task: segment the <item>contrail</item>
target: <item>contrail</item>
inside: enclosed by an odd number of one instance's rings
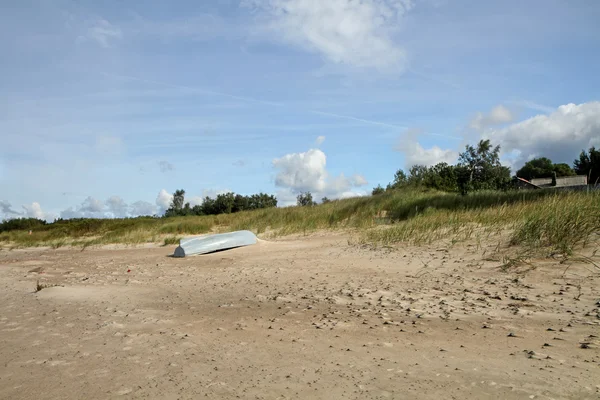
[[[369,124],[382,126],[397,129],[407,129],[407,126],[400,126],[382,122],[364,119],[343,115],[326,112],[319,111],[315,110],[306,110],[307,112],[319,115],[327,116],[337,118],[347,119]]]
[[[159,81],[144,79],[126,75],[121,75],[106,73],[100,73],[108,77],[159,85],[167,87],[190,90],[196,91],[202,93],[226,97],[252,103],[267,105],[277,107],[284,107],[289,108],[289,106],[283,103],[266,101],[250,97],[240,96],[227,93],[209,90],[183,85],[172,84]],[[373,125],[396,129],[407,129],[407,127],[395,125],[387,123],[344,115],[315,110],[297,109],[299,111],[336,118],[350,120]]]
[[[226,93],[198,88],[189,86],[172,84],[153,80],[149,80],[125,75],[121,75],[105,73],[104,72],[100,74],[110,77],[153,84],[174,88],[182,89],[191,90],[207,94],[221,96],[244,101],[249,102],[268,105],[281,107],[286,106],[281,103],[271,102],[253,98],[234,95]]]

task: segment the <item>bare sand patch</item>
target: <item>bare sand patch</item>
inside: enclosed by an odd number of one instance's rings
[[[350,245],[347,237],[320,235],[264,241],[252,246],[201,256],[177,259],[171,257],[174,247],[118,248],[0,251],[0,398],[167,398],[247,398],[376,399],[501,398],[505,399],[598,398],[600,369],[600,297],[598,272],[588,264],[574,263],[567,269],[557,261],[541,261],[534,270],[514,269],[503,271],[489,256],[498,243],[407,247],[391,250],[373,250]],[[34,294],[36,281],[49,286]]]

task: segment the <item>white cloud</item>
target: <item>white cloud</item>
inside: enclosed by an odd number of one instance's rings
[[[43,211],[41,206],[39,202],[34,202],[30,205],[23,205],[22,207],[24,210],[23,217],[35,218],[44,220],[49,221],[53,221],[57,216],[52,213],[48,213]]]
[[[357,186],[363,186],[368,184],[368,182],[362,175],[356,174],[350,178],[352,185]]]
[[[186,200],[186,202],[189,202],[191,207],[193,207],[197,205],[202,205],[203,201],[203,198],[199,196],[194,196]]]
[[[90,29],[89,27],[86,37],[79,39],[84,39],[93,40],[105,48],[110,47],[112,42],[122,38],[122,33],[121,29],[113,25],[108,21],[104,19],[98,19]]]
[[[30,204],[22,205],[23,212],[19,212],[13,209],[11,204],[6,201],[0,201],[0,219],[27,218],[35,218],[44,220],[48,221],[52,221],[57,217],[54,213],[44,212],[39,202],[34,202]]]
[[[109,211],[112,215],[112,216],[116,218],[120,218],[125,217],[129,215],[129,208],[125,201],[121,197],[117,196],[112,196],[106,201],[106,205]]]
[[[0,214],[4,217],[8,217],[13,216],[21,214],[13,209],[12,210],[12,205],[7,201],[3,200],[0,200]]]
[[[426,149],[418,142],[418,138],[422,133],[422,131],[417,129],[408,129],[402,136],[396,148],[396,150],[404,154],[405,158],[405,167],[409,168],[414,165],[420,165],[431,166],[443,162],[451,164],[456,162],[458,155],[457,151],[449,149],[443,149],[438,146],[433,146]]]
[[[100,200],[94,198],[90,196],[88,196],[81,205],[80,210],[81,211],[83,212],[96,213],[104,211],[105,203]]]
[[[162,189],[157,196],[155,203],[158,208],[159,214],[163,214],[170,206],[171,203],[173,199],[173,195],[168,192],[164,189]]]
[[[486,114],[479,112],[473,118],[468,126],[473,129],[477,131],[481,131],[491,126],[494,126],[512,122],[514,120],[514,116],[510,109],[502,105],[498,105],[491,110],[488,114]]]
[[[154,215],[156,212],[156,206],[148,202],[142,201],[138,201],[131,204],[130,208],[130,212],[132,216]]]
[[[156,214],[157,210],[156,206],[144,201],[137,201],[129,206],[120,196],[111,196],[104,202],[89,196],[78,207],[70,207],[64,210],[60,213],[60,217],[64,219],[81,218],[117,218],[134,217],[146,215],[152,215]]]
[[[318,136],[315,142],[317,147],[318,146],[319,146],[325,141],[326,137],[324,136]]]
[[[275,180],[275,185],[283,189],[277,194],[279,203],[284,206],[296,201],[294,196],[299,193],[308,191],[312,193],[315,200],[325,196],[332,198],[339,198],[344,194],[350,192],[352,187],[362,186],[367,184],[366,179],[360,175],[355,175],[348,179],[343,173],[336,177],[331,177],[326,168],[326,155],[320,150],[314,148],[303,153],[296,153],[288,154],[280,158],[273,160],[273,166],[278,171]]]
[[[285,207],[292,206],[296,205],[297,202],[296,193],[292,192],[292,190],[291,190],[287,188],[279,190],[276,194],[277,202],[277,206],[280,207]]]
[[[271,36],[293,45],[319,54],[332,63],[362,68],[371,68],[399,72],[406,66],[406,52],[393,41],[393,35],[400,25],[403,15],[414,6],[412,0],[329,0],[325,1],[315,0],[246,0],[242,3],[257,12],[261,22]]]
[[[325,189],[327,176],[326,167],[326,155],[320,150],[312,149],[304,153],[298,153],[288,154],[280,158],[273,160],[274,167],[279,171],[276,177],[275,184],[279,187],[287,187],[299,192],[307,191],[320,192]]]
[[[515,165],[519,166],[529,159],[540,156],[545,156],[556,162],[566,162],[570,164],[579,154],[583,150],[587,150],[590,146],[600,146],[600,101],[586,103],[562,105],[549,115],[539,115],[511,125],[501,129],[487,131],[482,137],[491,139],[492,143],[500,145],[502,153],[516,155]]]
[[[89,195],[82,203],[82,204],[75,208],[70,207],[60,213],[60,217],[64,219],[81,218],[106,218],[107,216],[105,213],[105,203],[100,200],[94,198]]]

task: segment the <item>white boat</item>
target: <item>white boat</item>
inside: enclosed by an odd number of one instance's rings
[[[175,250],[173,257],[184,257],[194,255],[205,254],[222,250],[251,245],[257,243],[257,239],[254,233],[250,231],[245,230],[227,233],[202,236],[188,237],[180,239],[180,244]]]

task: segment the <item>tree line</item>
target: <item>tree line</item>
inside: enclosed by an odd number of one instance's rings
[[[376,195],[390,190],[413,186],[424,187],[449,192],[459,192],[465,194],[469,192],[481,190],[505,190],[512,187],[517,176],[527,180],[538,178],[550,178],[579,175],[587,175],[589,184],[597,184],[600,180],[600,150],[592,146],[588,152],[582,151],[579,157],[573,161],[572,167],[565,163],[556,164],[546,157],[536,158],[526,162],[524,166],[517,171],[516,176],[511,176],[509,168],[502,165],[499,158],[500,146],[493,147],[490,140],[482,140],[475,146],[467,145],[465,151],[460,153],[457,164],[439,163],[433,166],[414,165],[409,169],[408,174],[401,169],[397,170],[394,176],[394,180],[384,188],[380,185],[373,189],[372,194]]]
[[[208,196],[204,198],[202,204],[191,206],[189,202],[185,203],[185,190],[181,189],[174,192],[172,201],[169,208],[165,211],[165,217],[196,215],[213,215],[235,213],[241,211],[261,209],[273,207],[277,207],[277,200],[275,196],[262,193],[246,196],[230,192],[217,195],[215,199]]]

